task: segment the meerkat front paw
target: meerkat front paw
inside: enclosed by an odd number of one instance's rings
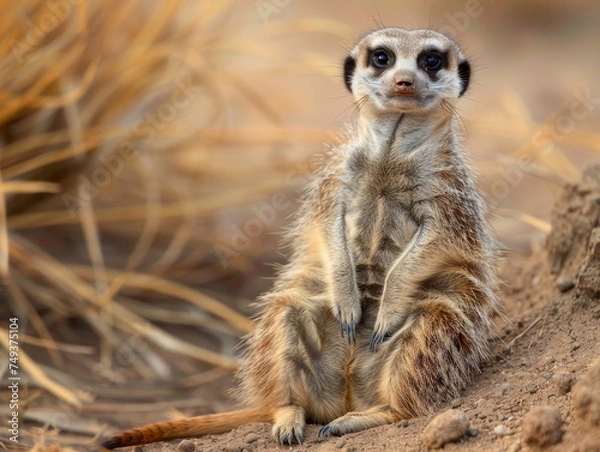
[[[381,305],[380,307],[371,337],[370,346],[370,350],[374,353],[377,349],[378,345],[382,343],[391,337],[407,325],[409,316],[405,313],[401,311],[396,311],[388,312],[391,310],[385,309]]]
[[[370,351],[374,353],[377,349],[378,345],[382,343],[387,338],[391,336],[389,332],[389,325],[383,325],[376,323],[373,332],[371,336],[370,345]]]
[[[356,339],[356,328],[360,321],[362,313],[361,311],[360,300],[343,303],[336,303],[335,305],[336,314],[340,329],[341,335],[342,337],[346,337],[350,343],[355,343]]]

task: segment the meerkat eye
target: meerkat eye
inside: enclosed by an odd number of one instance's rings
[[[440,69],[442,65],[443,60],[441,55],[437,52],[431,52],[427,54],[423,58],[421,66],[427,71],[436,71]]]
[[[371,60],[373,65],[377,68],[385,68],[389,66],[392,62],[393,56],[387,50],[383,49],[377,49],[372,52],[372,58]]]

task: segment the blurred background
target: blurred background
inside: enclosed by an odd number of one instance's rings
[[[460,40],[474,68],[473,84],[458,105],[465,125],[465,144],[490,208],[490,219],[504,248],[503,275],[519,271],[520,261],[543,242],[554,197],[565,183],[576,181],[583,167],[600,156],[600,2],[581,0],[341,1],[292,0],[144,1],[5,1],[0,16],[0,321],[0,374],[2,378],[0,414],[9,418],[9,329],[19,326],[19,447],[84,444],[100,433],[148,421],[226,410],[232,406],[227,394],[239,353],[234,347],[251,328],[252,300],[270,287],[277,263],[285,262],[285,252],[276,247],[297,206],[297,199],[310,174],[322,164],[326,147],[336,145],[355,111],[341,77],[341,62],[357,38],[380,25],[438,29]],[[10,431],[1,430],[0,442],[14,448]]]

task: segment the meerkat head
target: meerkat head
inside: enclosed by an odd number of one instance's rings
[[[413,112],[429,110],[445,100],[455,99],[463,95],[469,86],[471,72],[470,65],[463,55],[459,46],[451,39],[440,33],[430,30],[407,30],[399,28],[386,28],[371,33],[361,39],[346,59],[344,65],[344,78],[347,88],[361,104],[382,112]]]

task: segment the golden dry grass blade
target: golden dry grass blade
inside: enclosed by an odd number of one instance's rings
[[[181,299],[197,306],[221,318],[229,323],[243,333],[251,332],[252,326],[251,321],[239,313],[220,302],[200,292],[154,275],[129,272],[125,282],[125,286],[151,291]],[[70,267],[77,275],[88,279],[93,276],[88,267],[78,266]],[[113,278],[122,272],[115,270],[107,269],[107,275],[111,278]]]
[[[80,407],[83,401],[91,399],[91,395],[81,391],[76,393],[48,378],[38,365],[21,349],[19,352],[19,368],[43,388],[65,402],[75,406]],[[8,331],[0,327],[0,342],[7,352],[10,351],[10,345],[8,337]]]
[[[125,272],[133,271],[143,261],[150,249],[152,242],[158,233],[162,216],[161,193],[161,188],[158,180],[144,162],[136,168],[140,180],[144,185],[146,205],[146,212],[144,224],[142,231],[132,253],[125,266]]]
[[[0,194],[31,193],[29,194],[38,193],[59,193],[61,189],[60,184],[42,181],[30,181],[9,181],[5,182],[0,185]]]
[[[217,210],[245,203],[275,192],[286,184],[286,180],[269,180],[252,187],[215,195],[192,201],[177,202],[169,204],[163,204],[161,208],[161,218],[180,218],[191,212],[197,215],[207,215]],[[16,215],[8,219],[8,225],[10,229],[33,228],[54,225],[76,224],[79,220],[66,211],[56,211],[54,212],[39,212]],[[145,220],[147,213],[146,204],[120,207],[96,208],[95,213],[98,222],[121,222]]]
[[[529,142],[524,146],[520,148],[515,152],[516,158],[520,161],[525,161],[532,160],[538,165],[558,175],[565,181],[573,183],[579,179],[580,175],[580,171],[570,159],[556,146],[551,142],[545,142],[541,146],[533,142]]]
[[[217,368],[187,377],[183,382],[182,386],[186,388],[191,388],[211,382],[226,375],[226,372],[222,369]]]
[[[47,348],[56,366],[61,367],[64,365],[64,361],[58,350],[52,335],[41,317],[29,301],[27,297],[19,286],[10,278],[7,283],[8,289],[17,305],[25,308],[29,319],[33,326],[44,342],[51,345]]]
[[[597,153],[600,153],[600,134],[596,132],[583,130],[575,130],[570,133],[564,136],[564,143],[589,149]]]
[[[184,250],[186,244],[192,236],[192,226],[186,222],[176,230],[174,234],[171,236],[169,244],[164,251],[160,258],[149,268],[148,272],[152,274],[162,274],[166,272],[168,268],[174,264]]]
[[[499,209],[498,212],[500,214],[506,215],[516,219],[538,230],[547,234],[551,232],[551,226],[549,222],[540,219],[528,214],[508,209]]]
[[[227,369],[234,370],[238,368],[239,364],[236,360],[191,344],[172,335],[156,327],[149,322],[141,321],[141,318],[135,316],[137,321],[132,325],[137,334],[141,335],[147,340],[172,353],[183,355],[194,358],[200,361]]]
[[[93,60],[86,70],[79,85],[71,88],[69,92],[62,94],[62,96],[40,96],[35,103],[29,106],[31,107],[36,108],[57,108],[71,105],[79,100],[88,90],[91,85],[99,64],[98,60]]]
[[[58,150],[45,153],[36,157],[33,157],[22,162],[8,167],[4,170],[5,176],[8,178],[21,176],[28,172],[52,165],[95,150],[99,142],[90,140],[75,148],[71,146],[64,147]]]
[[[21,342],[50,350],[54,350],[72,354],[81,354],[90,355],[94,354],[94,347],[88,346],[58,342],[52,340],[42,339],[24,334],[20,334],[19,338]]]
[[[148,320],[152,320],[160,322],[164,322],[182,325],[189,325],[206,328],[206,329],[230,335],[235,335],[240,333],[227,323],[219,320],[211,316],[201,314],[195,315],[186,310],[184,311],[165,308],[160,308],[131,300],[124,299],[120,296],[119,301],[123,303],[126,308],[135,313],[142,316]]]
[[[86,36],[88,31],[88,14],[86,13],[87,7],[85,2],[82,2],[76,5],[77,11],[77,31],[78,35],[82,36]]]
[[[45,146],[52,146],[64,144],[68,142],[70,138],[70,131],[67,129],[61,129],[44,132],[32,135],[12,142],[6,145],[0,155],[0,162],[3,162],[1,167],[5,167],[8,160],[12,159]],[[90,142],[98,142],[102,139],[107,141],[126,137],[132,132],[129,128],[114,126],[94,126],[85,128],[82,140]]]

